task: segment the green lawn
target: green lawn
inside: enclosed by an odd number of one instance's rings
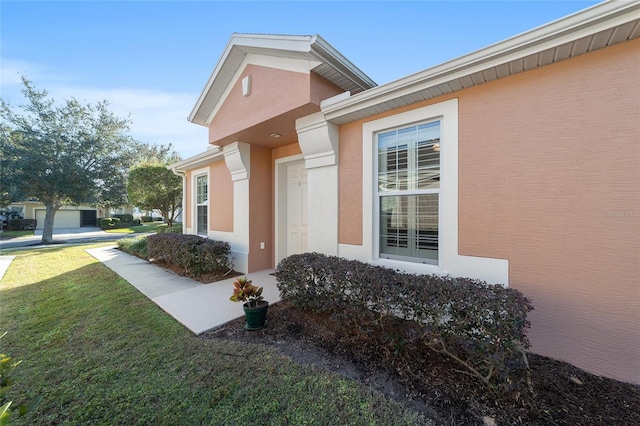
[[[154,232],[157,226],[164,223],[162,222],[147,222],[139,226],[137,226],[118,228],[105,230],[105,232],[112,233],[141,233]]]
[[[15,424],[75,424],[234,425],[415,424],[420,422],[416,415],[355,382],[317,369],[296,364],[267,347],[242,343],[198,339],[130,285],[83,250],[97,244],[4,252],[17,256],[0,283],[0,334],[5,330],[9,332],[0,342],[0,351],[23,361],[15,373],[16,383],[7,396],[17,404],[41,396],[42,400],[30,419],[19,419]]]
[[[4,231],[0,233],[0,240],[5,241],[3,240],[8,240],[25,236],[33,236],[35,231],[31,230],[22,230],[20,231]]]

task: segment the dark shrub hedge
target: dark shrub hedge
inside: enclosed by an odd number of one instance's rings
[[[18,231],[21,229],[22,223],[22,219],[9,219],[7,223],[7,230],[10,231]]]
[[[20,228],[23,230],[35,230],[37,225],[37,220],[35,219],[23,219]]]
[[[154,219],[150,216],[141,216],[141,218],[140,218],[142,222],[152,222],[153,220]]]
[[[124,224],[128,225],[133,223],[133,215],[129,214],[115,214],[111,216],[120,220],[121,224],[126,225]]]
[[[147,237],[147,244],[149,257],[159,261],[163,261],[183,267],[187,273],[196,276],[201,274],[218,270],[231,269],[231,249],[229,243],[220,241],[212,240],[193,235],[187,235],[175,233],[160,233]]]
[[[454,360],[494,390],[501,392],[522,392],[529,388],[529,373],[525,350],[530,346],[525,332],[528,328],[527,313],[533,309],[532,304],[519,291],[473,279],[401,273],[387,268],[315,253],[288,256],[276,266],[277,283],[281,297],[303,308],[308,308],[319,313],[327,313],[344,327],[360,327],[366,332],[367,327],[382,326],[384,317],[395,316],[411,322],[415,325],[410,334],[403,337],[406,342],[423,345]]]
[[[103,229],[109,229],[116,228],[120,227],[120,218],[111,217],[109,218],[102,218],[98,219],[98,226]]]

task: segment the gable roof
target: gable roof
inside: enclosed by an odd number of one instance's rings
[[[207,125],[207,121],[212,111],[220,101],[225,91],[230,84],[248,54],[257,54],[275,57],[313,61],[316,65],[311,70],[344,90],[353,93],[358,93],[376,86],[376,83],[372,80],[328,43],[318,35],[312,36],[245,34],[234,33],[226,47],[188,118],[193,123]]]
[[[541,67],[622,42],[640,37],[640,0],[630,1],[607,1],[474,52],[387,84],[382,85],[349,97],[340,95],[322,102],[321,109],[327,120],[339,125],[404,106],[436,97],[512,75]]]

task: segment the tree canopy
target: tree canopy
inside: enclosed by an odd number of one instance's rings
[[[46,213],[42,242],[52,242],[53,221],[55,214],[62,205],[95,204],[106,208],[126,204],[126,174],[135,160],[137,143],[128,135],[130,119],[118,117],[111,112],[106,101],[93,104],[84,104],[73,98],[59,103],[49,97],[46,91],[38,91],[29,80],[23,77],[23,94],[27,102],[16,109],[3,100],[0,101],[0,134],[3,168],[0,184],[0,196],[4,202],[23,201],[27,198],[36,198],[46,206]]]
[[[181,210],[182,198],[182,178],[177,176],[162,163],[147,163],[139,165],[130,170],[127,187],[127,192],[130,203],[144,210],[159,210],[170,227]]]

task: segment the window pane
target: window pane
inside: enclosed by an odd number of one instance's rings
[[[378,188],[379,192],[392,191],[438,189],[440,178],[440,122],[434,122],[378,134]]]
[[[206,234],[207,232],[207,223],[208,209],[206,205],[204,206],[197,206],[197,233],[200,234]]]
[[[380,196],[380,257],[399,256],[433,260],[438,261],[438,225],[439,221],[438,210],[438,194],[433,194],[398,196]]]
[[[415,213],[416,238],[415,243],[416,257],[420,257],[433,259],[437,259],[438,241],[438,227],[439,217],[438,194],[428,194],[416,196]]]
[[[207,176],[198,176],[196,179],[196,194],[197,201],[196,199],[197,204],[202,204],[207,202],[208,196],[208,189]]]

